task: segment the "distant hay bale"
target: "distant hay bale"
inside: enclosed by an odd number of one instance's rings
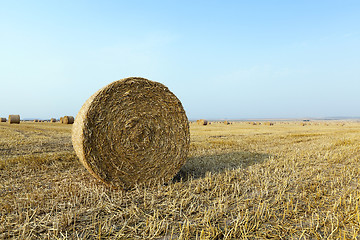
[[[175,95],[163,84],[142,78],[133,77],[116,81],[104,87],[91,96],[84,104],[77,115],[72,130],[72,140],[75,151],[81,162],[92,175],[107,185],[117,188],[122,188],[126,189],[145,182],[166,182],[172,179],[186,161],[189,150],[190,135],[188,119],[181,103]]]
[[[9,123],[12,124],[20,124],[20,115],[9,115],[8,120]]]
[[[63,117],[60,117],[60,121],[58,122],[63,123]]]
[[[64,116],[62,120],[64,121],[61,123],[68,124],[73,124],[74,122],[74,117],[72,116]]]
[[[230,122],[226,120],[223,122],[225,125],[230,125]]]
[[[204,119],[200,119],[198,120],[197,121],[198,125],[207,125],[208,123],[208,121]]]
[[[38,119],[34,119],[33,122],[38,122],[39,120]]]
[[[0,122],[6,122],[8,120],[5,118],[0,118]]]
[[[273,122],[265,122],[264,125],[271,126],[275,125],[274,124]]]
[[[56,119],[55,118],[51,118],[50,121],[52,123],[56,122]]]

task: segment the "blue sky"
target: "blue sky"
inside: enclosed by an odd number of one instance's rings
[[[23,118],[48,118],[66,115],[76,115],[82,105],[95,91],[113,81],[132,76],[144,77],[165,84],[181,101],[190,119],[301,118],[339,116],[360,116],[360,1],[313,1],[239,1],[66,1],[0,1],[0,117],[18,113]]]

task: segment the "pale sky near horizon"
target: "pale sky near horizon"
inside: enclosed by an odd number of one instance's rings
[[[66,115],[76,115],[85,100],[100,88],[116,80],[132,76],[138,76],[163,83],[181,100],[189,119],[302,118],[339,116],[360,116],[360,1],[309,0],[297,1],[274,0],[270,1],[138,1],[0,1],[0,117],[6,117],[10,114],[20,114],[22,118],[48,118]]]

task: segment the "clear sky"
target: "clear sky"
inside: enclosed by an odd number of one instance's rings
[[[50,118],[76,114],[87,98],[100,88],[113,81],[132,76],[142,77],[165,84],[182,102],[189,119],[296,118],[339,116],[360,116],[360,1],[334,0],[307,0],[291,1],[287,0],[231,1],[171,1],[81,1],[73,0],[51,1],[14,1],[0,0],[0,116],[5,117],[10,114],[20,114],[22,118]]]

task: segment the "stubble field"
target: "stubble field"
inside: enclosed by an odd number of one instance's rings
[[[303,126],[298,122],[276,122],[273,126],[263,125],[251,125],[246,122],[236,122],[230,125],[216,123],[206,126],[190,124],[191,142],[189,159],[171,183],[150,183],[125,191],[109,189],[92,177],[78,161],[71,144],[71,126],[57,123],[26,123],[16,124],[0,123],[0,239],[193,239],[360,239],[360,122],[319,121]]]

